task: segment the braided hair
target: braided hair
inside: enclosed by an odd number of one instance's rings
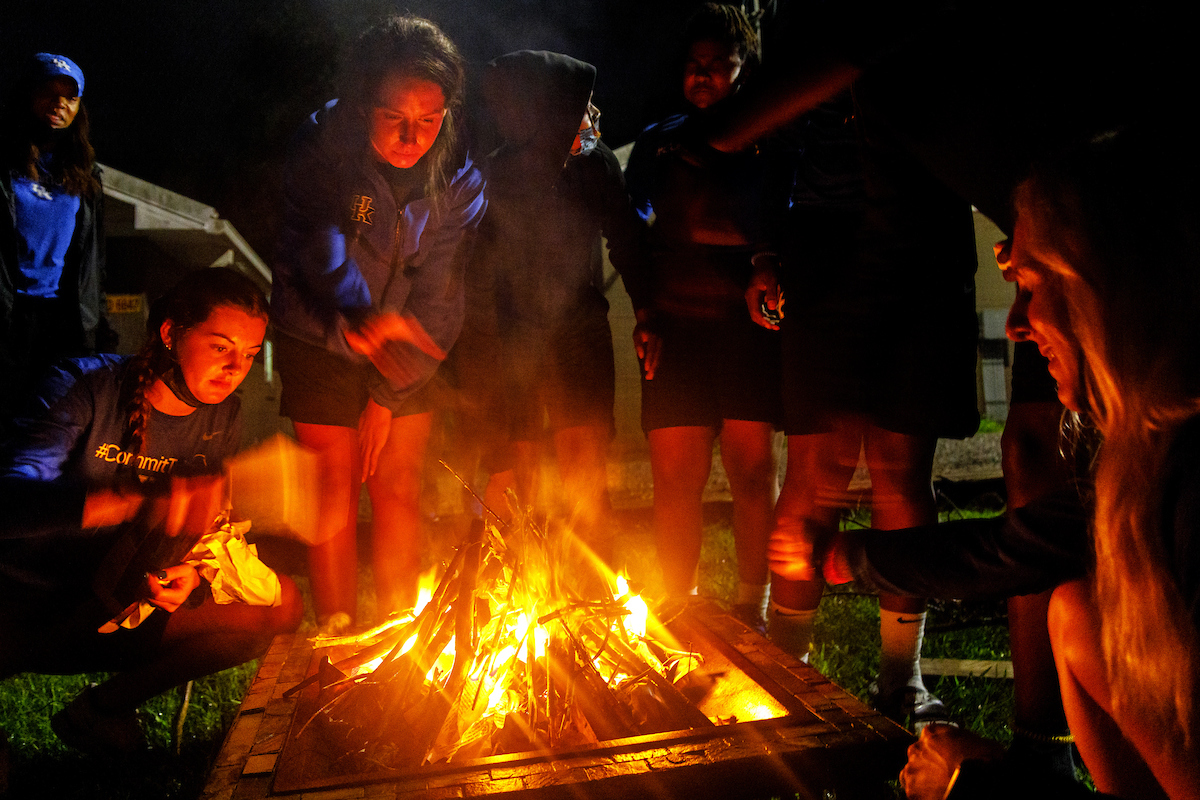
[[[178,340],[180,333],[204,323],[216,307],[232,306],[256,317],[267,319],[269,311],[267,298],[258,285],[240,273],[230,268],[207,268],[190,273],[151,306],[147,326],[147,342],[131,360],[124,384],[124,407],[129,417],[123,450],[138,454],[143,444],[151,410],[150,388],[176,365],[175,354],[162,339],[161,330],[163,322],[171,320],[172,339]]]

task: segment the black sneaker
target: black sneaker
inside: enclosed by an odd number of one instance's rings
[[[758,604],[750,603],[741,603],[730,606],[730,614],[741,622],[760,635],[765,637],[767,633],[767,620],[762,609]]]
[[[957,726],[957,721],[952,718],[942,701],[938,697],[922,687],[903,686],[899,690],[891,692],[885,697],[880,697],[877,683],[872,683],[869,688],[872,707],[901,726],[910,727],[913,732],[918,734],[928,724],[937,723]]]
[[[51,728],[63,743],[78,750],[99,755],[128,755],[146,748],[145,740],[135,710],[115,713],[107,713],[97,708],[94,701],[94,686],[79,694],[65,707],[51,717]]]

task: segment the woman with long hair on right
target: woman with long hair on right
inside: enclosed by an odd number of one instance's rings
[[[1200,797],[1200,728],[1197,701],[1200,666],[1200,543],[1194,541],[1200,513],[1200,236],[1200,210],[1194,190],[1199,173],[1193,147],[1171,147],[1147,134],[1118,135],[1044,168],[1017,189],[1012,259],[1019,295],[1008,325],[1013,338],[1033,340],[1048,358],[1065,405],[1088,413],[1104,438],[1095,466],[1094,572],[1057,588],[1051,602],[1049,624],[1069,725],[1098,789],[1123,797]],[[1065,303],[1067,328],[1059,336],[1077,340],[1080,356],[1074,364],[1059,355],[1052,325],[1042,334],[1032,307],[1040,279],[1052,301]],[[1029,294],[1029,308],[1023,316],[1019,304]]]
[[[967,521],[902,532],[898,542],[870,531],[774,538],[771,563],[785,574],[821,573],[829,582],[858,582],[937,598],[1025,594],[1055,587],[1049,611],[1049,630],[1070,732],[1099,792],[1121,798],[1200,798],[1200,403],[1200,202],[1195,193],[1200,167],[1193,146],[1162,132],[1132,129],[1104,136],[1040,166],[1015,191],[1016,224],[1012,240],[999,248],[999,263],[1018,289],[1007,325],[1011,339],[1034,342],[1047,359],[1064,406],[1089,418],[1102,438],[1092,470],[1093,490],[1073,512],[1062,503],[1041,502],[1014,511],[998,522]],[[1058,797],[1090,792],[1081,785],[1013,770],[998,745],[956,728],[930,725],[912,747],[900,780],[909,798],[1013,797],[1056,790]]]

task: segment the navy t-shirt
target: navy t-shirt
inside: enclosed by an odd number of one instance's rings
[[[61,602],[90,588],[91,573],[121,531],[121,527],[81,530],[82,497],[87,489],[132,482],[150,484],[166,482],[172,476],[189,476],[219,472],[225,459],[237,451],[240,441],[240,400],[235,394],[218,404],[201,406],[188,416],[176,417],[152,410],[140,455],[123,448],[128,420],[121,389],[128,374],[129,359],[115,355],[61,361],[41,390],[28,417],[15,421],[15,433],[0,464],[0,494],[9,513],[0,525],[0,603],[27,602],[36,598]]]

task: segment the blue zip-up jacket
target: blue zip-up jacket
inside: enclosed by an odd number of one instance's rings
[[[463,275],[472,237],[486,207],[483,176],[466,154],[449,187],[437,203],[423,195],[398,208],[389,183],[377,167],[364,120],[334,100],[306,120],[291,142],[285,174],[285,208],[282,238],[273,270],[272,317],[277,328],[286,334],[358,362],[366,359],[350,350],[343,334],[370,314],[389,311],[414,316],[444,353],[448,351],[460,332],[464,314]],[[432,376],[440,362],[409,343],[395,342],[389,348],[402,373],[380,377],[371,390],[372,399],[393,411]]]

